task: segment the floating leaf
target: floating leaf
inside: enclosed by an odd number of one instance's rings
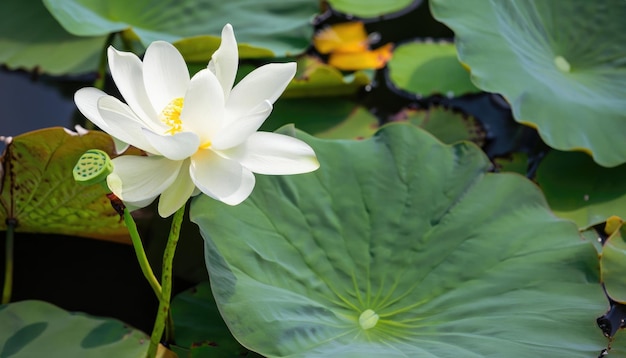
[[[313,44],[317,51],[323,54],[330,54],[328,60],[328,64],[338,69],[348,71],[371,69],[379,69],[385,66],[392,56],[393,44],[390,43],[370,51],[370,39],[367,33],[363,22],[357,21],[353,22],[339,23],[324,27],[316,33],[313,39]]]
[[[84,73],[96,70],[101,52],[105,46],[106,36],[80,37],[70,34],[56,22],[40,1],[4,0],[0,3],[0,12],[3,16],[0,26],[0,64],[4,64],[11,68],[18,69],[35,70],[55,75]]]
[[[273,110],[270,116],[262,126],[260,130],[269,131],[273,131],[287,124],[294,124],[296,128],[311,133],[321,133],[330,130],[350,116],[355,107],[354,103],[345,99],[329,97],[330,98],[282,98],[277,101]]]
[[[399,11],[407,7],[417,0],[388,0],[384,1],[372,0],[329,0],[330,5],[335,9],[343,13],[364,18],[368,18],[375,17]]]
[[[329,65],[341,70],[348,71],[371,69],[382,69],[392,57],[393,44],[390,43],[375,49],[366,51],[359,53],[346,53],[334,52],[330,54],[328,61]]]
[[[315,134],[318,138],[335,139],[363,139],[371,137],[379,128],[379,120],[366,109],[362,107],[357,107],[353,109],[348,117],[336,125],[329,129]]]
[[[582,0],[560,1],[476,1],[434,0],[430,2],[434,17],[454,30],[460,59],[471,68],[472,78],[477,87],[485,91],[500,93],[510,102],[517,121],[536,126],[541,136],[548,145],[561,150],[581,149],[590,152],[599,165],[613,167],[626,162],[626,146],[624,140],[626,129],[626,102],[623,97],[626,86],[626,26],[626,1],[594,1]]]
[[[457,58],[456,49],[453,43],[425,43],[410,43],[399,46],[395,49],[393,57],[389,63],[390,78],[394,85],[406,91],[422,95],[427,95],[435,93],[460,95],[480,91],[471,83],[469,73],[462,67]]]
[[[309,44],[312,33],[310,18],[319,11],[318,2],[307,0],[294,0],[290,1],[274,0],[261,1],[235,0],[226,1],[196,0],[182,2],[170,0],[138,0],[131,2],[123,0],[111,0],[104,3],[85,0],[44,0],[45,5],[54,16],[70,33],[81,36],[103,35],[131,28],[145,46],[156,40],[163,40],[173,42],[183,38],[201,35],[219,35],[223,26],[228,22],[234,27],[238,42],[251,44],[268,49],[278,56],[301,53]]]
[[[615,168],[605,168],[598,165],[585,153],[552,151],[547,155],[538,168],[536,179],[543,191],[552,209],[557,215],[574,221],[579,227],[583,228],[604,222],[612,215],[626,217],[626,163]]]
[[[176,296],[172,302],[172,313],[175,326],[176,338],[176,345],[188,348],[192,353],[193,357],[243,357],[249,351],[243,347],[233,338],[221,317],[216,305],[208,282],[204,282]]]
[[[427,109],[406,109],[394,118],[394,120],[405,120],[416,126],[421,128],[429,132],[443,142],[449,144],[463,140],[471,141],[480,146],[484,145],[486,135],[485,130],[479,122],[474,117],[465,115],[456,111],[442,107],[435,106]]]
[[[117,320],[97,318],[78,313],[70,313],[48,303],[40,301],[23,301],[0,306],[0,357],[25,357],[134,357],[138,358],[146,356],[150,338],[142,332],[132,328]]]
[[[283,98],[299,97],[321,97],[344,96],[354,95],[359,90],[371,82],[369,77],[363,72],[359,71],[349,76],[344,76],[340,71],[333,67],[322,63],[311,58],[305,58],[299,61],[300,66],[303,70],[297,74],[296,78],[289,84],[284,94]]]
[[[324,27],[315,34],[313,40],[313,44],[316,50],[322,54],[328,54],[332,52],[357,53],[366,51],[369,47],[369,42],[368,35],[366,31],[364,23],[360,21],[340,23]]]
[[[255,190],[248,200],[237,206],[229,206],[203,196],[192,201],[191,219],[199,225],[205,240],[206,261],[216,302],[233,335],[246,347],[266,356],[349,357],[591,357],[605,347],[607,342],[593,322],[606,308],[606,300],[598,282],[597,255],[591,244],[581,239],[575,226],[551,214],[538,188],[518,174],[487,174],[490,163],[477,146],[464,142],[447,147],[425,132],[406,124],[385,125],[374,138],[360,141],[316,139],[301,133],[297,134],[315,149],[322,167],[313,173],[290,176],[258,176]]]
[[[62,128],[48,128],[16,136],[6,150],[2,158],[3,174],[2,190],[0,196],[0,230],[7,230],[6,219],[16,220],[17,226],[16,231],[21,232],[62,234],[103,239],[115,241],[128,241],[128,232],[107,198],[105,189],[99,185],[84,186],[75,182],[72,173],[73,168],[82,154],[89,149],[100,149],[113,156],[114,148],[111,137],[101,132],[91,131],[84,135],[70,134]]]

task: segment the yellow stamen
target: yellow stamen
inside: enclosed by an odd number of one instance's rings
[[[174,98],[171,102],[167,104],[160,114],[159,119],[166,125],[171,128],[165,132],[171,134],[175,134],[182,131],[182,123],[180,117],[184,102],[184,98]]]
[[[212,144],[211,141],[207,140],[206,142],[202,143],[199,147],[199,149],[206,149],[210,148]]]

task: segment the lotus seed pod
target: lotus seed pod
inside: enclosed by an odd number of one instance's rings
[[[73,176],[76,181],[83,184],[88,185],[99,183],[104,183],[107,176],[113,172],[113,164],[107,153],[101,150],[95,149],[90,149],[83,154],[78,161],[73,170]]]

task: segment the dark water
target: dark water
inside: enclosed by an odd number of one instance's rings
[[[0,135],[11,136],[46,127],[56,126],[73,127],[73,120],[76,110],[72,97],[75,90],[84,86],[74,81],[54,81],[50,78],[44,77],[38,77],[23,71],[10,71],[0,67],[0,108],[2,108],[0,119]]]

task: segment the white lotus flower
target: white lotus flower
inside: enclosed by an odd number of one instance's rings
[[[289,136],[257,131],[272,110],[272,105],[293,77],[296,70],[295,63],[268,64],[255,70],[233,87],[238,66],[238,50],[232,27],[228,23],[222,30],[222,42],[206,68],[190,78],[187,67],[180,53],[170,43],[158,41],[149,46],[142,62],[136,55],[109,48],[108,55],[111,74],[126,103],[120,101],[95,88],[82,88],[75,95],[75,101],[80,111],[97,126],[115,138],[118,151],[127,143],[148,152],[149,156],[121,156],[113,159],[114,171],[108,178],[109,187],[120,198],[131,206],[144,207],[160,195],[158,210],[161,216],[167,217],[183,205],[189,197],[200,192],[230,205],[235,205],[246,199],[251,193],[255,184],[254,174],[297,174],[317,170],[319,164],[312,148],[304,142]]]

